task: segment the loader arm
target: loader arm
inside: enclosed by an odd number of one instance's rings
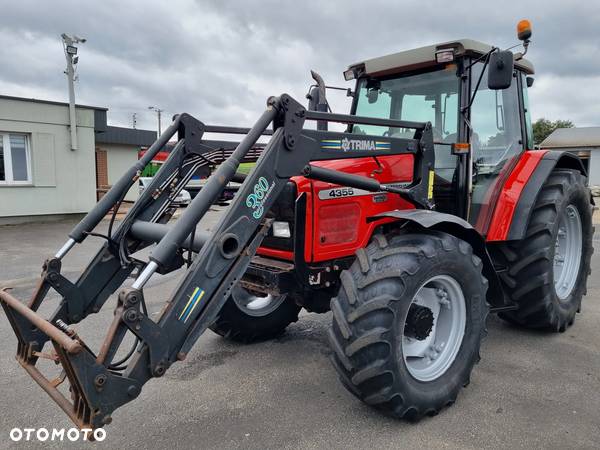
[[[198,338],[215,319],[234,286],[240,280],[271,224],[266,215],[290,177],[298,175],[376,192],[385,191],[402,196],[418,208],[433,209],[430,187],[434,162],[431,124],[351,116],[309,111],[288,95],[269,98],[266,110],[227,159],[217,169],[178,220],[168,227],[171,202],[212,150],[201,138],[208,127],[186,114],[177,115],[173,124],[70,233],[69,239],[54,257],[46,261],[38,288],[26,306],[5,290],[0,291],[0,301],[18,339],[17,360],[79,427],[96,428],[110,423],[112,411],[139,396],[143,385],[151,378],[162,376],[174,362],[184,359]],[[72,247],[86,238],[110,210],[117,205],[148,162],[176,133],[178,141],[168,159],[118,227],[74,284],[60,274],[61,260]],[[411,153],[414,157],[413,180],[409,186],[382,185],[374,179],[310,166],[311,161],[389,155]],[[272,122],[273,132],[259,159],[214,230],[207,234],[194,232],[198,223],[217,199],[244,160]],[[143,288],[155,272],[168,273],[184,265],[183,252],[187,249],[198,252],[156,321],[150,319],[144,307]],[[94,353],[70,326],[99,311],[107,299],[118,290],[118,300],[113,321],[98,352]],[[305,120],[364,124],[415,129],[413,139],[373,136],[304,129]],[[55,352],[54,359],[62,365],[70,387],[71,401],[58,389],[61,380],[48,380],[36,366],[44,345],[51,343]],[[47,320],[36,312],[51,287],[63,297],[58,309]],[[115,357],[127,334],[133,334],[139,343],[127,361],[115,365]],[[148,261],[139,261],[131,257],[131,253],[157,241]],[[120,287],[135,270],[135,280],[130,287]]]

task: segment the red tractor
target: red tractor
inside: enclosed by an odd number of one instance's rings
[[[333,311],[329,334],[333,363],[345,387],[363,401],[395,416],[415,420],[453,404],[477,362],[487,314],[492,311],[513,324],[562,332],[573,323],[586,290],[592,251],[592,203],[583,163],[571,153],[534,149],[527,90],[533,83],[533,66],[523,58],[532,33],[526,20],[517,27],[525,52],[517,54],[471,40],[452,41],[355,63],[343,75],[356,81],[350,115],[328,113],[325,84],[316,73],[308,110],[288,95],[269,98],[267,109],[252,129],[207,126],[186,114],[177,115],[172,125],[72,231],[66,244],[45,263],[40,284],[27,306],[3,290],[0,300],[19,339],[17,360],[80,427],[99,427],[110,422],[112,411],[137,397],[146,381],[163,375],[172,363],[184,359],[194,343],[207,328],[234,340],[248,342],[275,337],[297,319],[301,308],[317,312]],[[109,230],[106,242],[75,284],[60,274],[62,257],[94,231],[95,226],[122,198],[142,170],[176,133],[178,140],[161,169],[115,231]],[[246,137],[234,148],[179,219],[171,225],[172,201],[198,169],[214,161],[218,151],[202,138],[204,132],[244,133]],[[153,274],[172,272],[188,263],[188,270],[156,321],[149,318],[142,289]],[[94,312],[119,288],[113,324],[96,353],[84,340],[85,329],[72,327]],[[230,181],[245,181],[211,233],[196,233],[197,224]],[[246,177],[236,172],[263,134],[271,136],[254,169]],[[50,288],[60,293],[64,301],[48,320],[36,311]],[[64,372],[51,380],[35,366],[41,356],[56,360]],[[148,261],[137,260],[132,253],[156,242]],[[348,124],[346,132],[327,131],[329,121]],[[130,352],[119,350],[128,337],[133,338]],[[120,287],[131,275],[136,279],[130,287]],[[65,378],[70,386],[68,393],[59,390]],[[304,128],[305,121],[316,121],[316,129]],[[50,354],[41,351],[51,341],[54,349]]]
[[[511,323],[533,328],[545,328],[561,332],[572,325],[586,289],[592,250],[591,197],[586,185],[586,171],[580,160],[569,153],[534,149],[527,90],[533,83],[533,65],[523,58],[476,41],[460,40],[394,54],[354,64],[344,73],[347,79],[357,78],[351,115],[432,123],[435,157],[432,191],[436,214],[417,209],[407,200],[389,193],[375,192],[293,176],[271,210],[275,221],[243,278],[211,329],[226,337],[245,342],[274,337],[297,318],[301,308],[316,312],[333,311],[333,323],[329,333],[333,363],[345,387],[364,401],[403,417],[417,418],[454,402],[459,388],[467,384],[474,364],[479,360],[479,347],[489,309]],[[413,178],[413,155],[395,155],[315,162],[316,166],[376,179],[380,183],[408,184]],[[348,133],[387,137],[412,137],[411,131],[402,128],[350,125]],[[365,140],[323,140],[323,147],[346,153],[360,149]],[[325,87],[317,75],[317,86],[308,94],[316,111],[323,103]],[[521,35],[527,45],[530,36]]]

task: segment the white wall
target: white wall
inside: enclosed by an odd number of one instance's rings
[[[71,151],[68,110],[68,106],[62,105],[45,104],[36,102],[4,99],[0,98],[0,131],[25,133],[29,134],[32,172],[32,184],[25,186],[14,186],[0,185],[0,217],[77,213],[87,212],[95,203],[95,158],[94,113],[93,109],[77,108],[77,122],[78,150]]]
[[[124,172],[136,163],[138,159],[138,155],[139,147],[130,145],[108,144],[100,143],[96,147],[107,151],[108,184],[113,185],[117,182]],[[125,196],[125,200],[129,201],[133,201],[137,200],[139,193],[139,188],[137,183],[135,183]]]
[[[594,148],[590,150],[589,170],[588,177],[590,186],[600,186],[600,148]]]

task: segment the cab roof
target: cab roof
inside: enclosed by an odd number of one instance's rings
[[[491,50],[493,46],[471,39],[459,39],[461,40],[451,41],[400,52],[367,60],[350,65],[349,69],[359,69],[360,75],[365,74],[375,76],[382,76],[421,69],[437,65],[435,54],[438,50],[454,48],[456,56],[461,56],[468,55],[477,57],[483,55]],[[524,58],[516,62],[514,66],[528,74],[534,74],[534,69],[533,64]]]

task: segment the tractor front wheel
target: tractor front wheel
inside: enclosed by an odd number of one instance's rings
[[[377,234],[367,248],[358,251],[356,260],[349,270],[341,274],[342,287],[331,303],[333,321],[329,334],[333,363],[345,387],[364,402],[396,417],[416,421],[425,415],[435,415],[444,407],[453,403],[462,387],[468,384],[473,367],[479,359],[480,342],[485,332],[487,280],[482,276],[482,261],[475,255],[470,244],[444,233],[429,232],[404,234],[389,239]]]

